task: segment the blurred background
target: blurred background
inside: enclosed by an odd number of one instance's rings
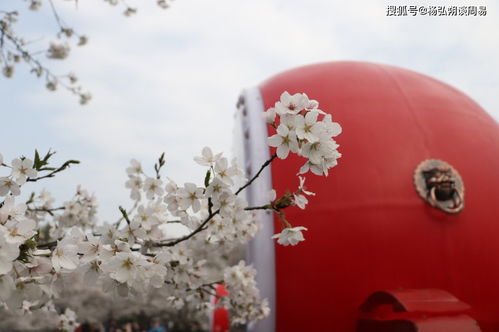
[[[94,97],[87,106],[80,106],[76,97],[61,89],[55,92],[46,91],[44,80],[35,79],[26,66],[17,68],[13,78],[0,77],[0,113],[2,117],[0,152],[8,162],[21,154],[31,157],[35,148],[44,153],[50,148],[58,152],[54,160],[80,159],[81,163],[52,180],[29,185],[28,191],[48,188],[60,203],[72,196],[78,183],[98,197],[101,221],[115,221],[119,216],[118,205],[129,206],[128,191],[123,187],[127,177],[125,171],[131,157],[140,160],[147,171],[153,175],[153,164],[162,151],[166,153],[165,174],[178,182],[191,181],[203,182],[203,169],[191,160],[205,145],[230,155],[235,104],[241,90],[258,84],[272,75],[297,66],[326,61],[345,60],[368,61],[404,67],[435,77],[465,92],[498,120],[499,116],[499,25],[497,0],[422,1],[376,0],[339,1],[321,0],[294,1],[280,0],[226,0],[210,1],[176,0],[167,11],[159,9],[153,1],[127,1],[130,6],[138,8],[138,13],[131,17],[122,16],[122,8],[113,7],[101,0],[88,0],[75,2],[55,0],[54,4],[66,23],[89,37],[89,45],[72,49],[70,58],[63,61],[41,59],[56,73],[74,72]],[[1,10],[21,9],[20,20],[16,26],[32,43],[33,49],[45,49],[58,29],[47,4],[37,12],[26,11],[27,3],[16,0],[1,0]],[[389,5],[474,5],[487,7],[487,16],[430,17],[426,16],[387,17],[386,12]]]

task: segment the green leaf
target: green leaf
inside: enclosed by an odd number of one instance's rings
[[[41,162],[38,151],[35,148],[34,164],[34,168],[38,171],[41,166]]]
[[[205,176],[204,183],[205,187],[208,187],[210,183],[211,174],[211,170],[209,168]]]
[[[50,158],[51,157],[56,153],[55,151],[51,152],[50,149],[49,149],[43,160],[44,163],[45,161],[45,165],[48,164],[48,161]]]
[[[39,171],[52,171],[57,169],[53,167],[45,167],[37,169]]]
[[[119,209],[122,214],[123,218],[125,219],[128,224],[130,224],[130,221],[126,210],[121,206],[119,206]]]
[[[25,204],[27,205],[32,203],[34,200],[35,196],[35,192],[32,192],[30,195],[29,199],[27,200]]]
[[[165,158],[164,160],[165,153],[163,152],[160,157],[159,159],[159,163],[160,167],[164,165],[165,163]]]

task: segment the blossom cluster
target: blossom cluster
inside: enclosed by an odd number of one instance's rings
[[[132,229],[136,225],[141,227],[149,235],[151,240],[158,240],[157,235],[162,236],[156,232],[159,226],[170,223],[179,223],[191,230],[206,226],[207,229],[202,238],[208,243],[217,244],[235,245],[245,243],[255,235],[257,228],[253,213],[247,210],[248,204],[244,198],[236,194],[234,184],[244,180],[242,171],[234,158],[231,162],[220,154],[214,154],[210,148],[206,147],[202,150],[201,155],[194,158],[197,164],[207,167],[204,186],[191,183],[177,184],[174,180],[168,179],[164,182],[159,178],[145,175],[139,162],[133,159],[127,171],[129,178],[125,185],[130,189],[130,196],[138,207],[135,215],[131,221]],[[146,202],[141,202],[144,197]]]
[[[97,226],[95,197],[79,187],[72,200],[65,203],[60,207],[54,207],[54,200],[49,192],[43,191],[38,195],[32,195],[27,203],[16,204],[16,196],[20,195],[22,186],[26,181],[35,180],[38,173],[33,161],[27,158],[14,160],[10,166],[2,162],[3,167],[11,169],[9,175],[1,177],[4,198],[0,210],[0,300],[11,310],[23,311],[37,309],[47,304],[64,289],[66,281],[74,275],[80,275],[85,282],[92,285],[99,284],[106,291],[117,296],[141,296],[151,289],[157,289],[169,294],[168,299],[172,306],[179,309],[189,302],[196,303],[196,310],[206,312],[212,310],[210,290],[211,284],[206,282],[209,271],[206,260],[195,257],[194,252],[200,244],[231,248],[250,239],[257,230],[253,212],[245,210],[247,202],[236,194],[232,185],[241,180],[242,172],[235,161],[230,162],[220,154],[213,154],[209,148],[204,148],[200,157],[195,158],[198,163],[208,168],[204,185],[189,183],[179,186],[169,178],[165,184],[159,175],[159,164],[156,177],[146,176],[139,162],[133,160],[127,171],[129,178],[126,184],[135,202],[134,207],[127,212],[123,210],[123,217],[116,223]],[[168,224],[182,224],[191,237],[191,241],[168,240]],[[210,230],[196,236],[205,227]]]
[[[45,65],[40,56],[44,54],[47,59],[59,61],[67,59],[71,52],[71,45],[82,46],[88,44],[88,36],[79,33],[66,22],[58,11],[57,4],[50,0],[27,0],[27,7],[30,11],[37,12],[45,10],[51,12],[44,17],[54,17],[55,24],[58,28],[47,45],[40,45],[40,41],[26,41],[33,40],[32,36],[26,36],[19,31],[26,30],[15,25],[19,22],[24,22],[18,18],[23,14],[22,9],[8,11],[0,10],[0,33],[1,37],[0,50],[2,55],[0,59],[0,64],[2,75],[8,78],[13,76],[19,64],[24,62],[28,64],[31,73],[37,77],[45,79],[45,87],[50,91],[54,91],[61,87],[77,96],[81,105],[85,105],[91,100],[92,96],[89,92],[85,92],[81,86],[77,85],[78,80],[75,74],[55,75],[50,68]],[[125,1],[113,0],[102,0],[114,6],[118,5],[124,6],[123,15],[130,16],[137,13],[137,8],[129,7]],[[155,0],[158,7],[162,9],[169,8],[172,0]],[[37,38],[45,41],[48,38]],[[40,49],[45,49],[45,52],[40,52]]]
[[[256,270],[250,266],[247,266],[244,261],[240,261],[239,264],[231,267],[227,267],[224,271],[224,279],[226,283],[226,288],[230,296],[222,300],[229,303],[229,307],[237,309],[231,318],[234,324],[260,320],[264,318],[269,314],[270,310],[267,299],[260,300],[260,295],[255,280],[256,274]]]
[[[229,159],[207,147],[193,160],[203,168],[204,180],[201,184],[190,182],[178,184],[172,179],[162,177],[161,172],[166,163],[163,153],[154,166],[154,173],[148,173],[137,160],[132,160],[126,171],[128,178],[124,186],[129,189],[133,205],[128,209],[120,207],[121,216],[114,224],[98,222],[96,197],[80,187],[72,199],[58,206],[49,192],[44,190],[37,195],[33,193],[25,203],[18,203],[22,187],[27,183],[51,177],[78,161],[68,161],[59,167],[49,167],[50,151],[42,158],[35,151],[35,159],[17,158],[7,165],[0,154],[0,168],[9,172],[0,178],[0,196],[5,197],[0,204],[0,302],[12,311],[24,312],[53,306],[52,302],[72,280],[78,277],[86,284],[99,286],[108,293],[118,297],[143,297],[152,290],[163,295],[170,306],[178,310],[187,306],[202,314],[210,313],[213,308],[212,299],[215,284],[223,283],[229,293],[220,303],[231,310],[233,323],[237,324],[264,318],[270,312],[267,301],[261,298],[255,280],[256,270],[242,262],[234,266],[219,257],[230,257],[230,251],[245,244],[255,236],[258,230],[257,210],[270,210],[277,214],[283,226],[282,231],[274,236],[280,245],[295,245],[304,240],[302,226],[293,227],[285,216],[285,209],[294,206],[305,210],[309,196],[316,195],[305,188],[305,177],[298,176],[299,184],[296,190],[277,197],[275,190],[271,191],[266,206],[250,206],[242,193],[276,157],[283,159],[293,152],[308,159],[299,173],[310,171],[325,176],[340,156],[333,138],[341,132],[341,127],[317,107],[318,103],[301,94],[290,95],[284,92],[279,102],[265,113],[268,122],[277,129],[277,133],[269,138],[269,145],[276,147],[276,152],[250,180],[245,178],[235,159]],[[66,311],[61,316],[61,327],[69,331],[76,321],[74,313]]]
[[[319,103],[315,100],[311,100],[305,93],[298,93],[291,95],[286,91],[280,95],[280,100],[275,105],[267,110],[263,115],[266,122],[276,129],[276,133],[267,139],[269,146],[276,148],[276,156],[281,159],[287,158],[290,152],[307,159],[300,169],[298,174],[303,174],[309,171],[317,175],[328,175],[329,169],[337,165],[337,159],[341,157],[341,153],[337,150],[339,146],[333,138],[341,134],[343,128],[336,122],[332,122],[332,116],[319,109]],[[275,191],[271,195],[271,201],[270,208],[277,213],[283,226],[282,232],[274,235],[280,245],[295,245],[304,240],[303,231],[308,229],[302,226],[293,227],[286,218],[281,210],[291,205],[296,205],[303,210],[308,202],[307,196],[316,195],[306,190],[304,184],[305,178],[299,177],[300,182],[298,190],[291,194],[287,194],[276,201]]]
[[[46,58],[50,60],[64,60],[69,57],[71,48],[69,44],[74,44],[80,46],[87,44],[88,40],[86,36],[78,34],[75,30],[68,26],[60,19],[55,6],[47,6],[53,13],[56,18],[56,22],[59,27],[54,39],[50,41],[48,46],[36,45],[37,50],[32,50],[32,43],[27,43],[25,37],[18,32],[21,30],[17,25],[21,11],[0,11],[0,33],[2,36],[2,42],[0,46],[3,55],[0,59],[0,65],[2,68],[2,74],[8,78],[12,77],[15,73],[16,67],[23,62],[28,64],[31,73],[37,77],[45,79],[45,87],[50,91],[54,91],[61,87],[78,96],[80,104],[84,105],[88,103],[92,97],[90,93],[84,92],[81,86],[77,85],[78,80],[75,74],[71,73],[64,75],[56,75],[49,68],[43,64],[39,54],[45,53]],[[30,0],[28,8],[33,11],[39,10],[42,5],[42,0]],[[40,48],[45,48],[47,52],[39,52]]]
[[[297,93],[291,96],[288,92],[284,92],[280,97],[280,101],[276,102],[274,107],[268,109],[264,115],[266,122],[272,125],[276,129],[277,133],[268,139],[269,146],[276,147],[277,156],[281,159],[285,159],[290,151],[308,159],[301,168],[299,172],[301,174],[311,171],[317,175],[328,175],[328,170],[337,165],[337,159],[341,157],[341,153],[337,152],[338,145],[333,138],[339,135],[342,131],[341,126],[337,123],[332,121],[332,116],[319,109],[319,103],[314,100],[310,100],[306,94],[302,93]]]

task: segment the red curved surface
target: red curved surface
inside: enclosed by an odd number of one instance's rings
[[[307,226],[306,242],[294,247],[276,246],[277,310],[277,332],[310,331],[354,331],[360,304],[373,292],[385,289],[410,288],[436,288],[448,291],[473,307],[469,315],[478,320],[483,331],[499,331],[499,125],[466,95],[444,83],[414,72],[390,66],[355,62],[338,62],[308,66],[285,72],[266,81],[260,87],[266,108],[271,107],[285,89],[291,93],[303,92],[320,102],[320,108],[333,114],[333,119],[342,125],[344,131],[337,139],[343,156],[328,178],[307,174],[307,188],[316,193],[306,210],[291,208],[286,211],[288,219],[296,225]],[[460,213],[451,216],[433,208],[420,199],[413,185],[413,173],[419,162],[430,158],[444,160],[458,170],[465,184],[465,209]],[[272,167],[273,186],[282,193],[288,188],[293,190],[299,185],[295,175],[304,160],[293,155],[284,162],[278,160]]]

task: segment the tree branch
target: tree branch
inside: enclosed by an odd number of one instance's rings
[[[156,243],[152,246],[159,247],[170,247],[189,239],[206,228],[207,223],[220,212],[220,208],[214,212],[209,214],[209,216],[193,231],[189,234],[185,236],[169,242],[161,243]],[[277,154],[273,154],[271,158],[264,163],[256,174],[244,185],[238,189],[235,193],[236,196],[243,190],[253,183],[267,166],[271,164],[271,163],[277,156]]]
[[[243,186],[236,191],[235,195],[238,195],[240,192],[253,183],[253,182],[261,173],[277,156],[277,154],[273,154],[271,158],[264,163],[256,174]]]
[[[53,213],[53,211],[61,210],[64,210],[65,208],[66,207],[48,208],[41,207],[37,208],[29,208],[28,206],[27,211],[34,212],[45,212],[51,215],[51,216],[55,215]]]
[[[60,172],[64,170],[69,167],[70,167],[71,164],[79,164],[80,162],[76,160],[70,160],[68,161],[67,161],[62,165],[58,168],[47,174],[43,176],[35,178],[28,178],[27,181],[30,182],[35,182],[42,179],[47,178],[54,177],[56,173]]]

